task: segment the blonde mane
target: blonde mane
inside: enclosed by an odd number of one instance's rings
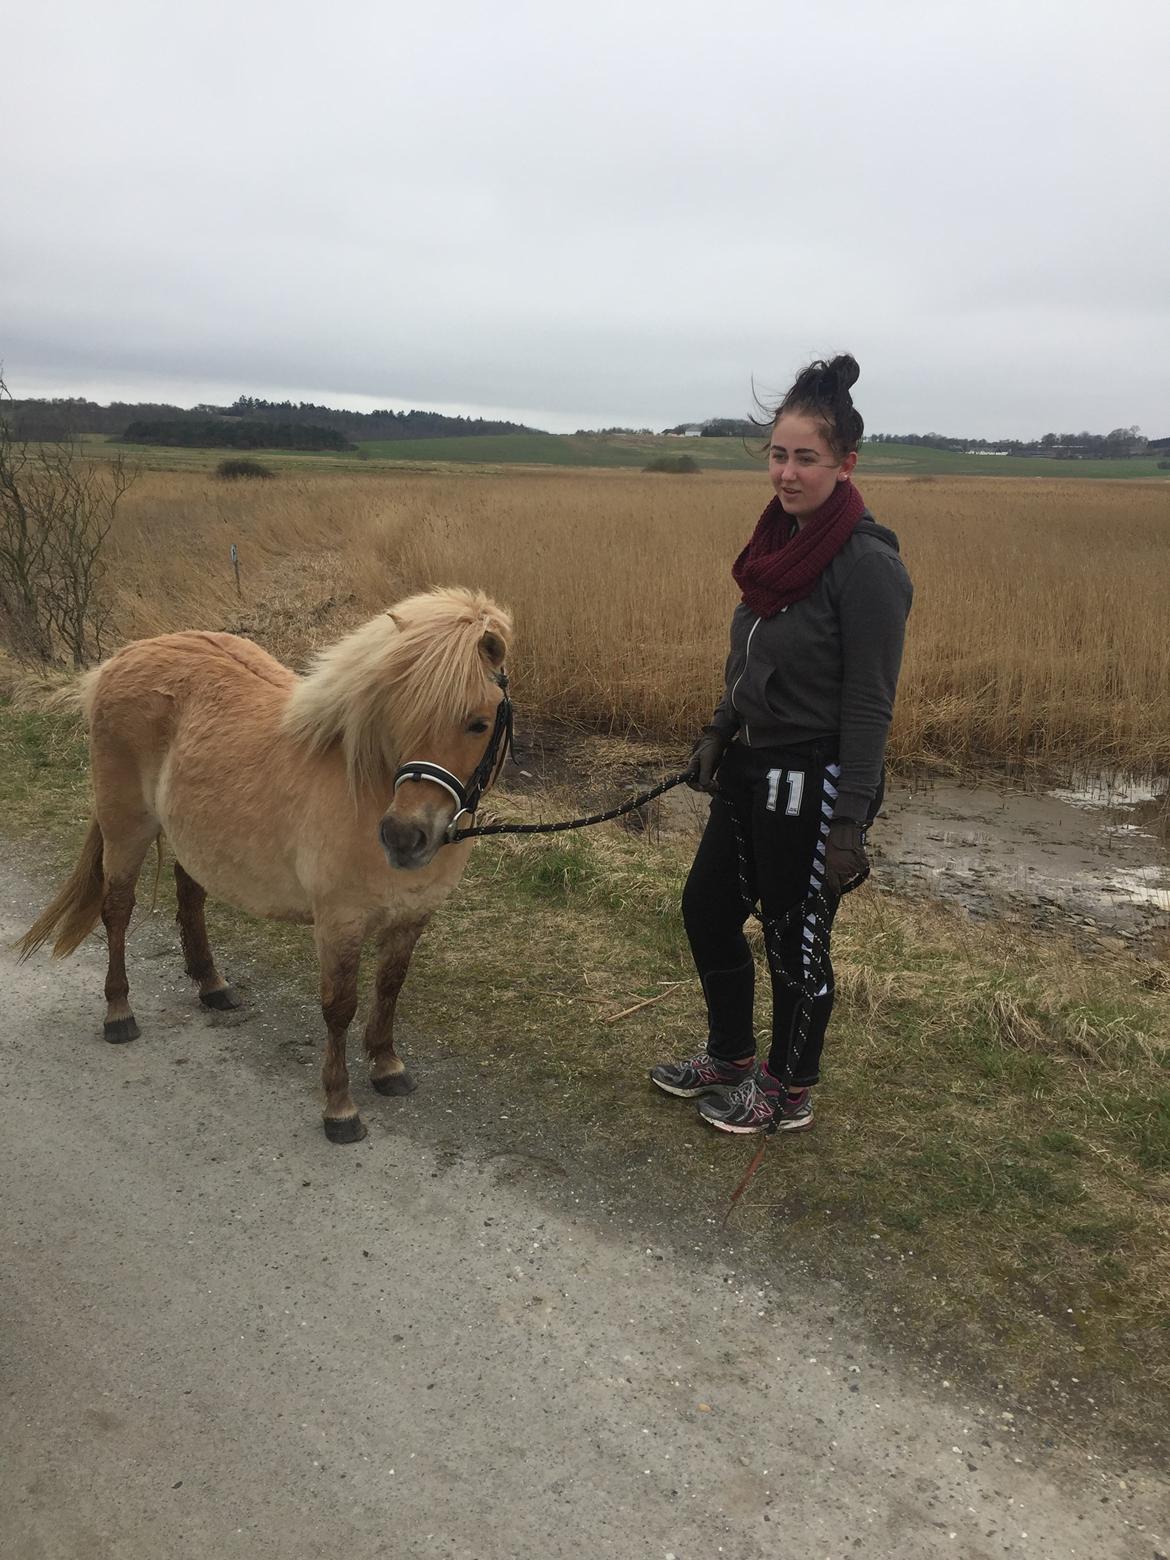
[[[454,587],[440,588],[404,600],[316,655],[312,666],[293,691],[283,719],[284,730],[312,751],[323,752],[338,743],[343,751],[351,792],[384,788],[404,759],[426,758],[429,739],[463,721],[490,691],[492,671],[502,663],[512,634],[511,616],[481,592]]]

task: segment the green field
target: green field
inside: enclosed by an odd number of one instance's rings
[[[610,467],[640,469],[666,452],[671,455],[689,454],[702,467],[749,470],[762,466],[762,456],[755,456],[740,438],[713,439],[655,436],[583,434],[557,435],[536,433],[479,437],[367,442],[362,447],[374,458],[393,461],[413,460],[585,467]]]
[[[860,456],[858,469],[875,473],[1000,476],[1016,478],[1037,477],[1054,477],[1062,479],[1115,478],[1158,480],[1170,479],[1170,470],[1158,470],[1158,455],[1121,459],[1071,460],[1067,459],[963,454],[904,444],[865,445]]]
[[[660,436],[531,433],[477,437],[366,441],[356,451],[343,453],[270,450],[187,449],[125,444],[99,436],[87,436],[84,442],[89,454],[105,457],[119,451],[148,469],[209,471],[225,458],[254,457],[275,471],[300,472],[374,471],[388,469],[512,466],[640,470],[662,454],[691,456],[703,470],[763,470],[763,457],[740,438],[684,438]],[[1071,460],[965,455],[911,445],[883,444],[863,448],[858,472],[897,476],[962,475],[1075,479],[1106,478],[1169,480],[1170,470],[1159,470],[1156,456],[1119,460]]]
[[[659,436],[529,434],[467,438],[367,442],[361,447],[375,460],[396,462],[409,461],[627,468],[640,469],[662,454],[689,454],[703,470],[762,470],[764,457],[740,438],[683,438]],[[1170,471],[1159,471],[1155,456],[1123,460],[1070,460],[967,455],[913,445],[887,444],[864,447],[859,460],[859,470],[894,475],[1053,476],[1063,478],[1170,478]]]

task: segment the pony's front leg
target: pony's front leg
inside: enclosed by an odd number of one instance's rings
[[[361,933],[332,936],[318,928],[316,936],[321,975],[321,1003],[327,1030],[327,1044],[322,1076],[325,1099],[324,1126],[326,1135],[332,1142],[347,1143],[359,1141],[367,1134],[350,1093],[346,1054],[347,1032],[357,1007],[357,982],[361,948]]]
[[[364,1034],[364,1047],[370,1063],[370,1080],[374,1089],[383,1095],[404,1095],[416,1089],[415,1081],[395,1051],[393,1033],[397,1000],[406,975],[415,945],[430,916],[425,916],[413,923],[390,927],[383,932],[379,940],[379,957],[374,1001]]]

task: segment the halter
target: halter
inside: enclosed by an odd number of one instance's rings
[[[446,790],[456,804],[456,811],[445,832],[445,843],[451,843],[463,836],[457,827],[461,818],[473,816],[484,793],[493,783],[512,749],[513,737],[513,709],[508,693],[508,677],[502,668],[493,678],[502,691],[502,697],[497,707],[492,735],[479,764],[466,784],[444,767],[426,760],[408,761],[397,770],[394,781],[394,792],[406,781],[428,781]]]

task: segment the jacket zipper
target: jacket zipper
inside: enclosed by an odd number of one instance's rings
[[[732,686],[730,700],[732,707],[738,711],[735,701],[735,692],[747,670],[752,638],[762,619],[758,616],[749,633],[745,646],[745,658],[744,667]],[[745,720],[742,727],[745,745],[750,746],[750,731],[747,723]]]

